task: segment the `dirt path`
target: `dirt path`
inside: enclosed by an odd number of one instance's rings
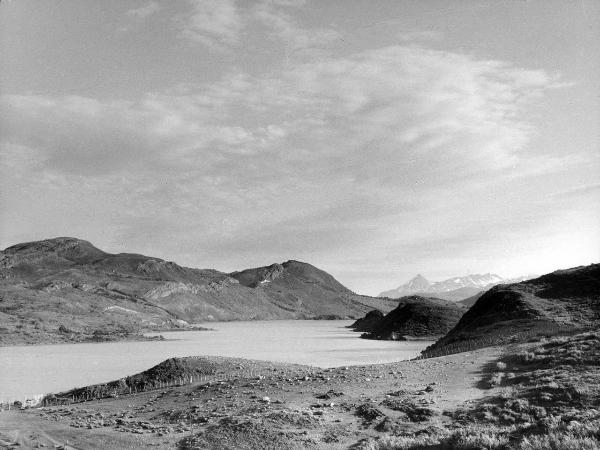
[[[363,439],[399,430],[408,432],[447,423],[449,419],[442,414],[490,393],[477,387],[483,367],[501,354],[499,349],[489,348],[472,352],[419,361],[406,361],[390,364],[322,369],[262,362],[262,377],[235,378],[235,372],[245,361],[240,359],[214,358],[230,377],[223,383],[197,384],[146,392],[141,394],[59,407],[22,411],[0,412],[0,445],[20,444],[19,448],[37,448],[41,446],[71,448],[134,449],[151,447],[174,448],[186,437],[197,435],[192,442],[191,448],[219,448],[223,441],[231,448],[258,448],[270,439],[278,448],[347,448]]]
[[[156,439],[150,436],[141,436],[116,432],[109,429],[97,430],[73,428],[67,423],[48,420],[32,413],[32,411],[22,411],[14,410],[0,412],[0,448],[36,449],[43,448],[68,450],[83,449],[141,449],[156,445]],[[174,445],[174,442],[167,442],[166,445]]]
[[[23,420],[23,414],[17,411],[7,411],[2,413],[0,421],[0,446],[7,448],[38,448],[42,447],[72,449],[78,448],[68,444],[70,443],[64,438],[70,430],[66,430],[64,425],[56,424],[51,424],[34,417],[27,417],[27,420]],[[59,439],[53,438],[53,432],[62,435]]]

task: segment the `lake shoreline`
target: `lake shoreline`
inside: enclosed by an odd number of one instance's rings
[[[63,343],[0,347],[0,361],[6,370],[0,375],[0,401],[63,391],[73,388],[120,378],[138,372],[169,358],[202,355],[243,358],[280,363],[293,363],[322,368],[366,364],[376,364],[415,358],[430,342],[364,341],[353,331],[345,327],[350,321],[290,321],[212,322],[213,331],[175,330],[161,335],[163,339],[83,343]],[[40,372],[39,367],[43,367],[44,377]]]
[[[551,443],[569,440],[568,448],[598,448],[597,425],[600,413],[597,409],[600,341],[599,332],[587,332],[539,341],[491,347],[426,359],[330,368],[307,367],[303,365],[214,356],[169,359],[132,376],[99,386],[91,386],[44,399],[47,406],[0,412],[0,445],[23,448],[82,448],[110,450],[159,448],[186,449],[341,449],[374,450],[440,448],[490,448],[490,442],[499,444],[493,448],[555,448]],[[546,379],[540,390],[540,369]],[[548,395],[557,396],[556,401],[548,402]],[[571,392],[585,393],[577,397],[571,396]]]
[[[25,346],[65,344],[81,344],[115,342],[133,342],[149,340],[144,337],[149,334],[156,334],[173,332],[200,331],[218,331],[213,328],[208,328],[208,325],[222,323],[252,323],[261,322],[306,321],[333,322],[342,322],[352,320],[352,318],[333,318],[325,317],[272,319],[266,320],[262,319],[252,320],[238,320],[203,322],[185,327],[177,328],[155,328],[142,329],[134,333],[127,333],[107,331],[101,338],[94,338],[93,335],[73,331],[63,332],[58,331],[49,332],[36,336],[32,336],[27,333],[13,333],[9,336],[4,335],[0,335],[0,348],[10,347]]]
[[[0,348],[30,347],[41,346],[63,345],[68,344],[70,345],[75,344],[100,344],[126,342],[151,342],[161,340],[158,336],[147,336],[145,332],[142,334],[134,334],[117,337],[119,338],[112,339],[96,340],[92,339],[56,341],[32,342],[21,342],[13,344],[0,343]],[[161,329],[160,333],[167,332]],[[184,331],[182,330],[172,330],[175,331]]]
[[[111,450],[126,448],[138,449],[154,446],[161,448],[220,448],[220,442],[226,442],[229,448],[258,448],[268,442],[275,448],[296,448],[343,449],[365,439],[376,439],[388,427],[394,427],[394,421],[400,420],[405,433],[421,433],[426,427],[440,427],[447,422],[444,411],[455,410],[462,404],[481,398],[485,392],[475,386],[484,367],[500,355],[501,349],[487,348],[475,352],[433,359],[341,367],[325,369],[294,364],[208,356],[204,363],[222,380],[191,382],[129,394],[78,403],[20,411],[0,412],[4,425],[0,425],[0,436],[8,436],[18,429],[23,436],[28,429],[40,430],[29,444],[46,443],[45,437],[50,436],[57,443],[65,443],[80,448],[100,448]],[[408,417],[397,409],[403,405],[421,413]]]

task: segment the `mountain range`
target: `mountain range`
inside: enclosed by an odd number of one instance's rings
[[[406,283],[394,289],[382,292],[378,297],[398,298],[417,294],[426,297],[434,297],[452,301],[459,301],[471,297],[496,285],[501,284],[514,283],[535,277],[535,275],[507,279],[495,274],[488,273],[484,274],[471,274],[466,276],[450,278],[439,282],[431,282],[421,275],[417,275]]]
[[[282,263],[230,273],[209,269],[188,268],[159,258],[129,253],[110,254],[97,248],[87,241],[68,236],[14,245],[0,252],[0,344],[8,344],[119,339],[146,331],[188,327],[192,324],[210,321],[287,319],[356,318],[375,308],[387,312],[396,307],[397,301],[355,294],[325,272],[307,263],[292,260]]]
[[[187,329],[198,323],[214,321],[243,320],[358,318],[373,310],[381,312],[371,314],[363,325],[374,337],[384,339],[406,336],[425,336],[450,331],[433,346],[434,351],[465,341],[519,336],[536,329],[596,326],[600,318],[600,264],[558,271],[514,284],[491,274],[455,278],[432,284],[420,275],[399,288],[404,292],[414,289],[437,290],[435,295],[404,296],[401,300],[384,297],[371,297],[355,294],[329,274],[307,263],[294,260],[228,273],[212,269],[193,269],[158,258],[130,253],[110,254],[83,240],[63,237],[14,245],[0,252],[0,345],[113,340],[134,338],[145,332],[172,329]],[[440,299],[443,295],[470,288],[478,289],[478,293],[456,304]],[[480,291],[501,280],[502,284]]]

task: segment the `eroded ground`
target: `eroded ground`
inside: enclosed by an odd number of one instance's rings
[[[198,382],[112,398],[68,405],[0,413],[0,444],[7,446],[19,444],[19,448],[73,448],[132,449],[154,447],[158,448],[243,449],[347,448],[376,450],[399,449],[597,449],[600,444],[600,333],[584,333],[502,348],[493,348],[430,359],[389,364],[319,370],[311,367],[214,357],[189,359],[186,367],[210,368],[217,382]]]
[[[225,382],[200,383],[150,391],[144,393],[69,405],[0,413],[0,436],[5,443],[18,442],[21,448],[35,448],[40,445],[67,445],[73,448],[142,448],[150,446],[161,448],[345,448],[367,438],[400,430],[411,432],[445,424],[451,419],[441,413],[483,396],[484,391],[477,387],[483,366],[500,356],[497,349],[484,349],[472,354],[463,354],[421,361],[407,361],[391,364],[318,370],[314,368],[222,358],[206,358],[217,366]]]

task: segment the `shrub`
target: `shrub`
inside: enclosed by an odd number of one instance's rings
[[[569,433],[558,433],[553,432],[543,435],[533,435],[523,438],[518,447],[519,450],[598,450],[600,447],[600,441],[599,441],[593,437],[579,437]]]
[[[440,445],[440,441],[438,437],[420,435],[422,436],[386,436],[380,439],[374,447],[370,447],[374,450],[402,450],[428,448],[445,448]]]
[[[489,427],[483,428],[478,428],[472,427],[465,429],[461,429],[452,434],[447,441],[449,448],[464,450],[487,449],[503,449],[507,447],[509,442],[508,435],[497,429]]]
[[[490,388],[492,388],[501,384],[504,374],[501,372],[500,372],[493,373],[488,382]]]

